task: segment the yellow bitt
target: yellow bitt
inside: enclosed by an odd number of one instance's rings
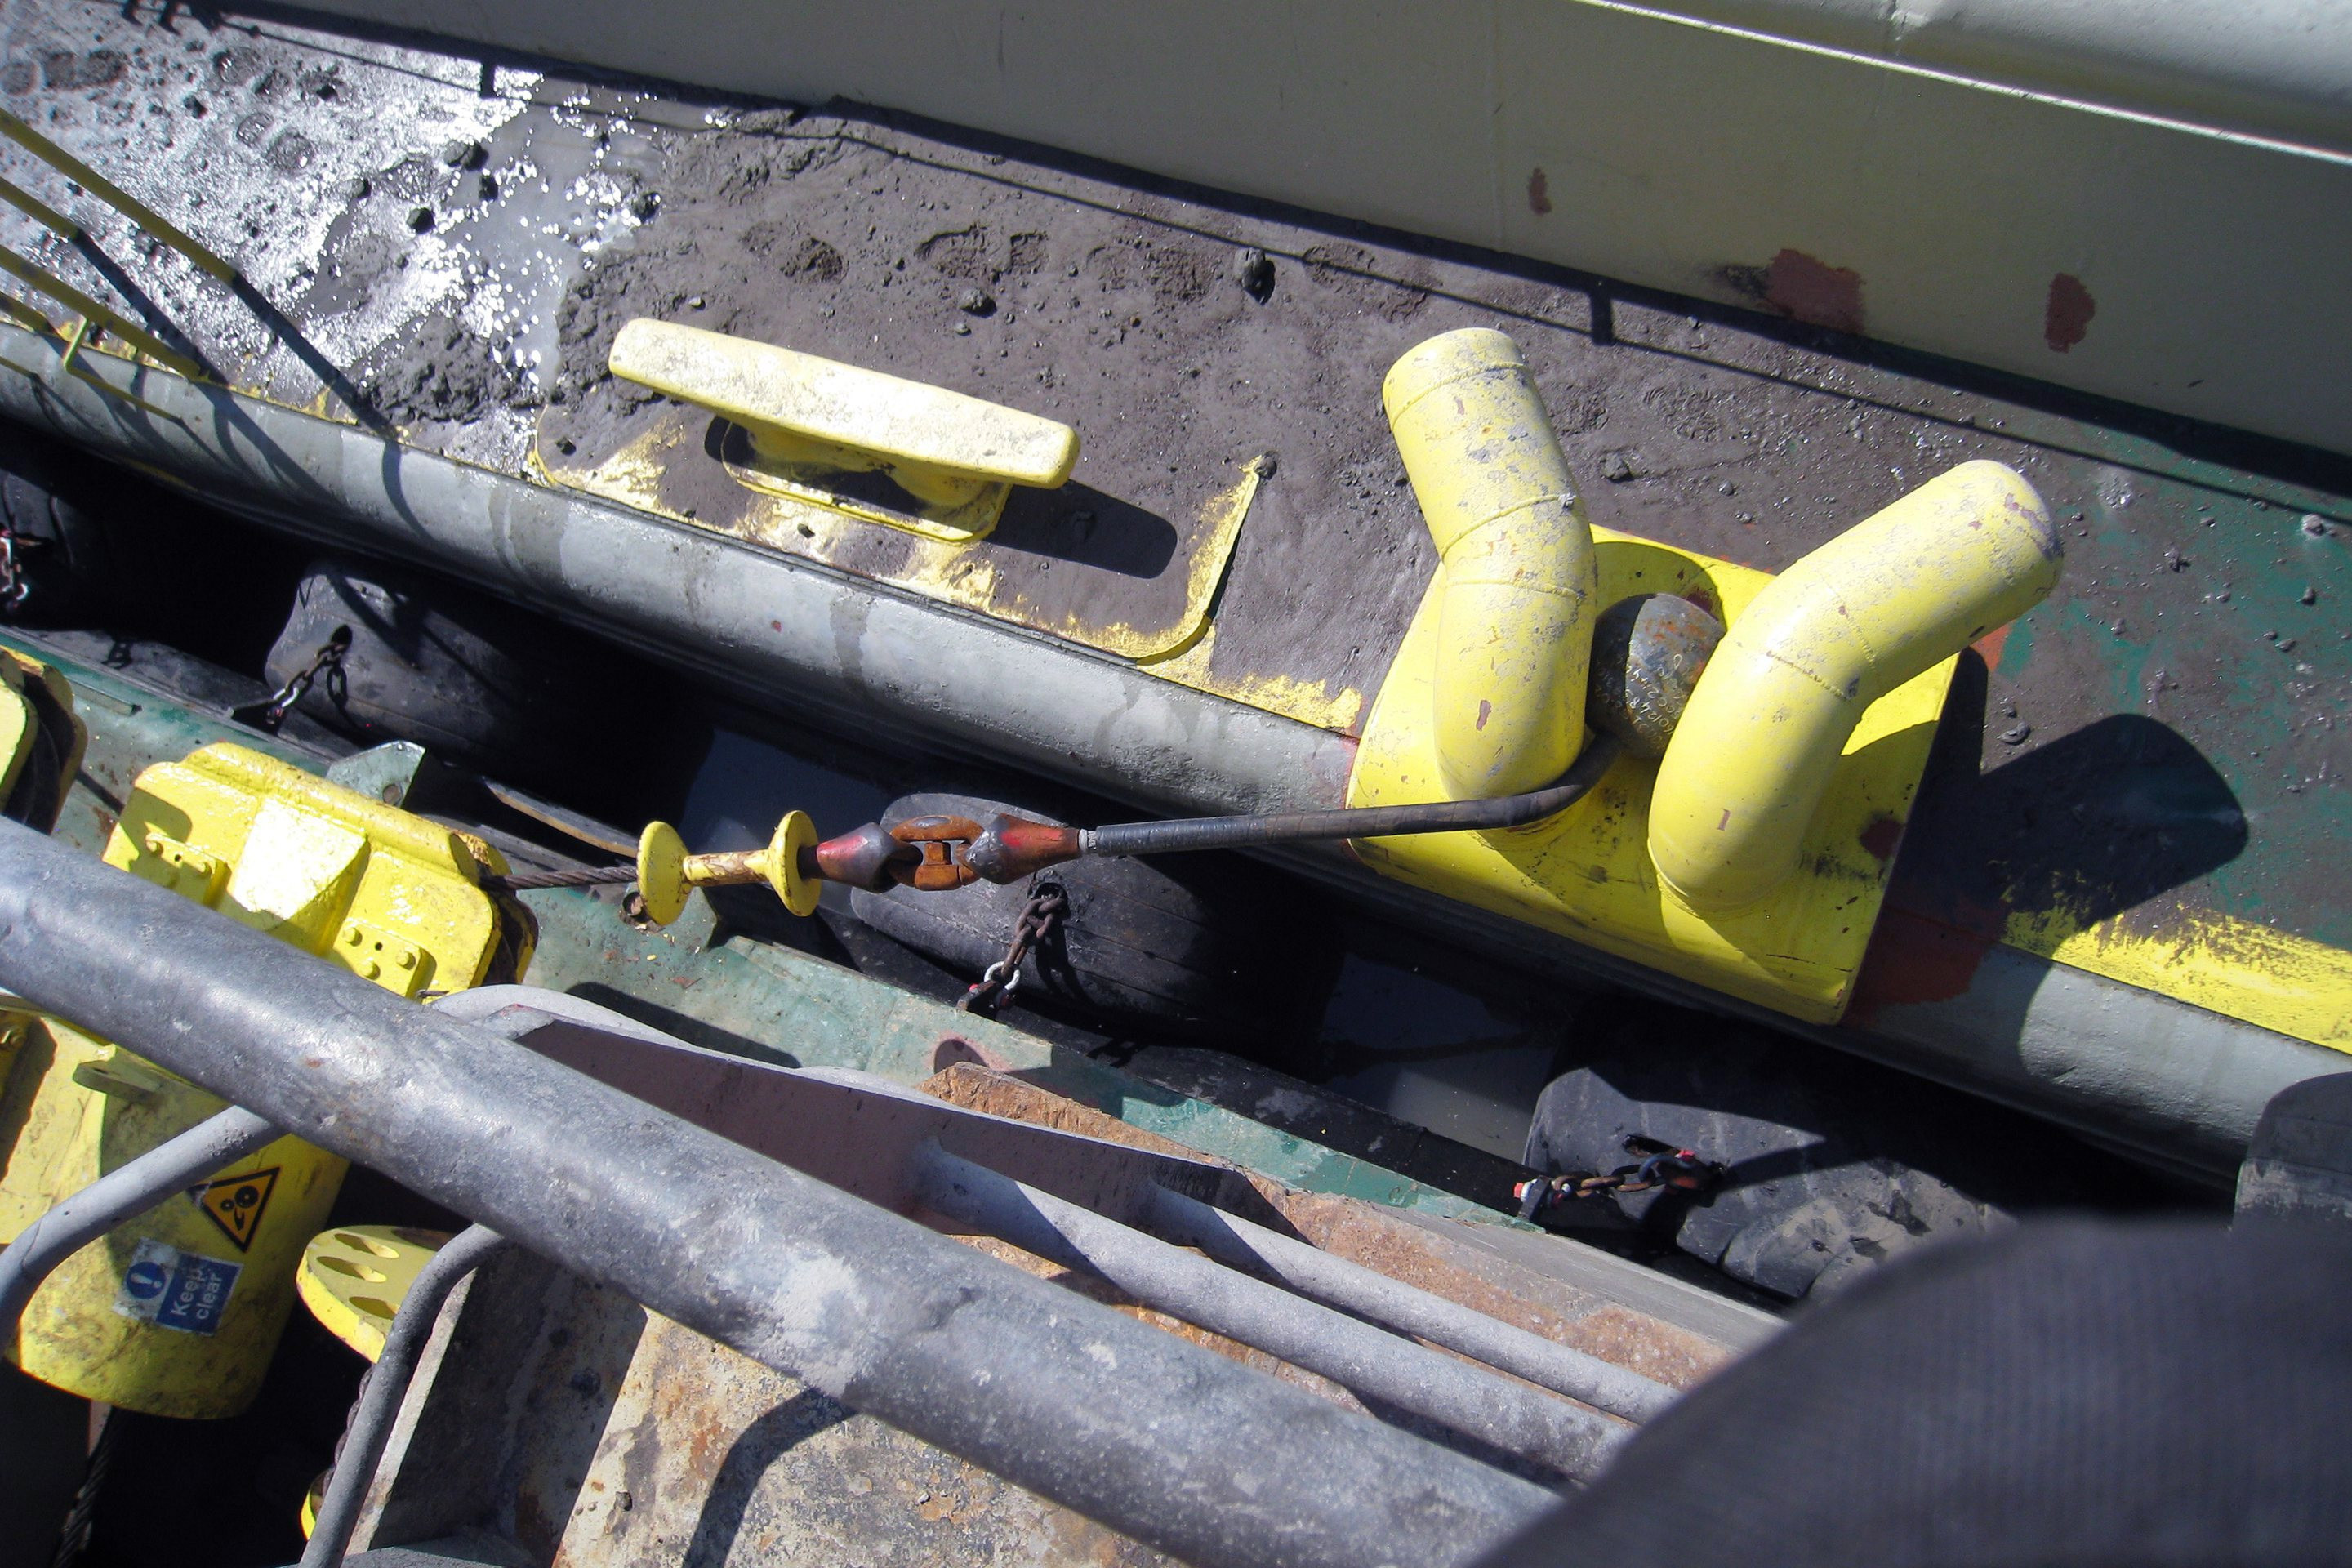
[[[409,996],[518,976],[529,954],[525,918],[497,904],[478,882],[507,868],[489,847],[248,750],[221,743],[143,773],[125,805],[104,858]],[[340,1159],[289,1136],[169,1200],[74,1256],[30,1301],[10,1354],[30,1374],[86,1397],[157,1415],[213,1419],[238,1414],[257,1393],[294,1299],[294,1269],[307,1242],[322,1226],[346,1166]],[[47,1019],[26,1036],[0,1093],[0,1127],[16,1128],[0,1179],[0,1238],[12,1238],[58,1200],[224,1108],[221,1100],[140,1058]]]
[[[1513,340],[1496,331],[1465,328],[1428,340],[1397,361],[1383,382],[1383,401],[1404,466],[1442,561],[1423,605],[1434,659],[1430,674],[1438,768],[1447,799],[1488,798],[1541,788],[1563,773],[1580,751],[1592,624],[1599,612],[1592,538],[1547,411]]]
[[[1873,703],[2042,601],[2058,581],[2062,550],[2042,500],[2024,479],[1999,463],[1974,460],[1949,470],[1798,562],[1759,594],[1730,627],[1699,679],[1660,766],[1650,812],[1649,849],[1661,879],[1694,908],[1727,911],[1763,900],[1795,874],[1805,836],[1856,727]]]
[[[1593,530],[1600,605],[1650,593],[1687,597],[1724,620],[1731,631],[1705,670],[1661,763],[1622,756],[1591,794],[1561,816],[1516,831],[1433,835],[1358,842],[1358,856],[1379,871],[1812,1023],[1842,1016],[1881,905],[1895,847],[1919,784],[1958,652],[1974,636],[2034,604],[2056,577],[2046,514],[2023,481],[1991,464],[1969,464],[1934,482],[1791,568],[1784,578],[1605,530]],[[1381,805],[1439,798],[1447,792],[1443,570],[1408,630],[1370,712],[1349,784],[1349,805]],[[1769,806],[1776,837],[1730,856],[1706,838],[1725,824],[1727,805],[1736,822]],[[1800,673],[1777,661],[1798,637],[1854,656]],[[1555,635],[1546,616],[1497,621],[1497,641],[1542,645]],[[1869,566],[1883,559],[1935,588],[1905,601]],[[1840,641],[1841,604],[1864,611],[1863,641]],[[1797,724],[1797,710],[1817,701],[1827,712]]]

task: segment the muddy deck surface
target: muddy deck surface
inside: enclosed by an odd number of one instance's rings
[[[1981,648],[1988,669],[1966,672],[1894,896],[1897,903],[1991,935],[2021,910],[2166,931],[2199,910],[2237,915],[2335,945],[2352,945],[2334,849],[2350,836],[2352,511],[2342,462],[2119,415],[2108,425],[2024,389],[1972,390],[1792,324],[1610,290],[1590,280],[1206,197],[839,105],[805,110],[572,80],[533,66],[305,31],[283,21],[210,23],[46,0],[7,5],[0,99],[236,258],[279,317],[268,321],[88,204],[95,241],[79,253],[8,213],[5,237],[88,288],[130,279],[229,378],[287,402],[390,423],[414,443],[514,473],[528,471],[534,433],[581,450],[615,447],[661,407],[600,368],[616,325],[640,313],[763,339],[1001,401],[1074,425],[1085,443],[1076,479],[1104,498],[1087,539],[1045,531],[999,543],[1003,571],[1150,579],[1181,567],[1154,525],[1189,516],[1254,453],[1279,459],[1239,536],[1196,682],[1349,731],[1359,725],[1433,562],[1377,400],[1385,367],[1417,341],[1465,324],[1503,327],[1536,367],[1594,522],[1775,570],[1948,466],[1987,457],[2023,471],[2065,520],[2068,574],[2053,599]]]

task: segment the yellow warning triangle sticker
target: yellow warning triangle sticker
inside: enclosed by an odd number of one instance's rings
[[[249,1249],[281,1171],[274,1167],[216,1180],[187,1189],[188,1194],[205,1215],[242,1251]]]

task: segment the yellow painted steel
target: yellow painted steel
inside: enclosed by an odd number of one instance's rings
[[[36,748],[40,724],[32,701],[8,677],[11,670],[0,660],[0,800],[13,792]]]
[[[46,763],[57,769],[57,798],[62,801],[63,786],[79,769],[87,742],[88,731],[75,711],[72,689],[62,674],[46,663],[11,650],[0,649],[0,802],[7,802],[26,775],[24,770],[41,755],[39,743],[45,734],[50,745]],[[28,819],[28,825],[47,832],[53,821]]]
[[[121,213],[148,234],[179,252],[204,271],[225,284],[237,285],[242,279],[234,267],[154,211],[34,129],[18,116],[0,110],[0,135],[14,142]]]
[[[299,1300],[330,1332],[372,1363],[380,1358],[388,1331],[415,1277],[449,1239],[448,1234],[402,1226],[366,1225],[333,1228],[316,1235],[305,1247],[295,1279]]]
[[[1817,811],[1800,833],[1800,870],[1768,898],[1727,915],[1695,910],[1658,877],[1648,852],[1650,799],[1659,763],[1622,758],[1583,801],[1559,817],[1512,832],[1438,834],[1355,843],[1358,858],[1384,874],[1811,1022],[1833,1022],[1843,1011],[1884,894],[1895,837],[1911,809],[1955,662],[1947,658],[1868,705],[1835,762]],[[1349,786],[1349,805],[1395,805],[1440,798],[1444,789],[1431,721],[1440,601],[1426,596],[1373,703]],[[1682,595],[1736,623],[1772,580],[1758,571],[1597,528],[1593,531],[1600,604],[1649,592]]]
[[[0,804],[12,816],[42,831],[51,830],[69,783],[79,769],[87,742],[87,729],[74,710],[72,689],[62,675],[48,665],[10,649],[0,649]],[[0,1008],[0,1083],[5,1083],[17,1051],[38,1028],[35,1015]],[[33,777],[36,769],[48,771],[46,780]]]
[[[782,553],[814,560],[906,591],[1136,661],[1160,677],[1315,723],[1327,723],[1334,701],[1321,693],[1293,689],[1283,677],[1212,668],[1213,607],[1242,531],[1272,466],[1261,454],[1235,463],[1233,478],[1208,496],[1196,512],[1167,520],[1179,541],[1164,590],[1134,596],[1138,583],[1106,573],[1108,592],[1078,600],[1042,593],[1032,575],[1011,568],[1022,552],[996,548],[987,537],[907,530],[905,516],[879,519],[838,504],[835,492],[791,491],[745,473],[735,509],[688,505],[673,489],[680,465],[706,463],[707,413],[684,407],[654,410],[646,427],[607,453],[565,449],[541,437],[530,456],[535,472],[545,481]],[[868,545],[877,520],[902,531],[904,546],[879,562]]]
[[[104,858],[408,996],[480,984],[500,951],[502,914],[478,881],[507,867],[488,846],[242,747],[221,743],[143,772],[125,802]],[[242,1411],[257,1389],[294,1299],[294,1269],[305,1244],[321,1226],[345,1168],[342,1161],[289,1136],[76,1253],[36,1294],[21,1321],[11,1356],[31,1374],[89,1398],[164,1415],[221,1418]],[[0,1182],[0,1237],[11,1237],[58,1200],[221,1109],[220,1100],[146,1062],[55,1021],[42,1020],[16,1051],[0,1100],[0,1125],[16,1130]]]
[[[2022,478],[2000,464],[1978,460],[1950,469],[1799,561],[1745,607],[1707,664],[1660,766],[1649,813],[1649,848],[1661,879],[1695,909],[1732,910],[1767,897],[1796,873],[1814,816],[1856,725],[1877,700],[2039,604],[2058,583],[2062,548],[2043,501]]]
[[[607,358],[612,374],[720,414],[750,433],[754,462],[733,466],[742,481],[934,538],[956,542],[981,538],[995,527],[1012,485],[1053,489],[1067,481],[1078,454],[1078,435],[1067,426],[950,391],[770,344],[641,317],[623,326]],[[915,503],[908,508],[844,492],[839,475],[886,474]]]
[[[1437,606],[1432,715],[1445,798],[1486,798],[1542,787],[1563,773],[1580,750],[1592,621],[1599,612],[1592,538],[1549,417],[1515,342],[1500,331],[1465,328],[1430,339],[1398,359],[1383,382],[1383,403],[1407,473],[1442,560],[1423,608]]]
[[[2309,1042],[2352,1053],[2352,952],[2252,921],[2211,911],[2182,911],[2153,923],[2132,912],[2092,921],[2071,911],[2063,901],[2051,910],[2011,914],[2005,923],[2004,944]]]

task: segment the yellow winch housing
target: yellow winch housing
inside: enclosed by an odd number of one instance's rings
[[[529,959],[530,923],[518,904],[494,899],[478,883],[508,868],[489,846],[240,746],[219,743],[141,774],[111,834],[104,859],[411,997],[519,977]],[[346,1167],[341,1159],[290,1136],[173,1198],[74,1256],[32,1298],[9,1353],[31,1375],[96,1401],[176,1417],[224,1417],[242,1411],[257,1391],[294,1300],[294,1276],[305,1245],[322,1227]],[[0,1239],[11,1239],[61,1198],[225,1108],[223,1100],[163,1069],[51,1018],[26,1030],[0,1086],[0,1125],[16,1129],[0,1180]]]

